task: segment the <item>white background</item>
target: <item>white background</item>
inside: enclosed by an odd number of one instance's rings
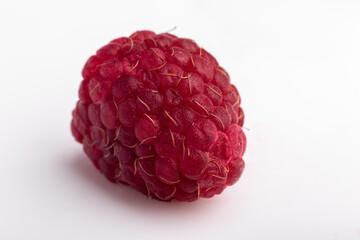
[[[360,234],[360,9],[359,1],[168,1],[117,1],[1,1],[0,7],[0,239],[148,239],[262,239],[273,240],[333,239],[360,240]],[[148,199],[128,187],[111,184],[94,168],[70,133],[71,112],[75,105],[83,65],[88,57],[113,38],[129,35],[136,30],[151,29],[159,33],[175,27],[173,34],[194,39],[215,56],[230,74],[232,81],[239,89],[246,118],[248,145],[245,157],[246,167],[243,177],[236,185],[225,190],[223,194],[208,200],[202,200],[192,203],[165,203]]]

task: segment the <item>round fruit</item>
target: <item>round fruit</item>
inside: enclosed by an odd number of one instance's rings
[[[225,187],[232,185],[239,179],[245,166],[242,157],[246,147],[246,138],[242,129],[244,114],[240,106],[241,100],[236,87],[230,83],[230,77],[213,56],[190,39],[180,38],[168,33],[156,34],[150,31],[137,31],[129,37],[118,38],[105,45],[89,58],[82,71],[83,80],[80,85],[78,101],[74,110],[71,125],[72,134],[77,141],[83,144],[84,151],[98,169],[112,182],[129,185],[147,196],[162,200],[194,201],[202,197],[208,198],[221,193]]]

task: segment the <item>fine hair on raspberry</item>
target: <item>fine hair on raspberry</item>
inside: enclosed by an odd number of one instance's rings
[[[190,39],[178,37],[169,33],[156,34],[151,31],[137,31],[130,36],[115,39],[98,50],[87,61],[82,71],[82,80],[79,90],[79,99],[72,113],[71,130],[76,140],[81,143],[86,154],[95,166],[112,182],[128,185],[149,197],[164,201],[195,201],[202,197],[208,198],[221,193],[226,187],[235,184],[242,174],[245,165],[242,157],[246,147],[246,138],[243,131],[244,115],[238,90],[231,84],[229,74],[221,67],[213,56]]]

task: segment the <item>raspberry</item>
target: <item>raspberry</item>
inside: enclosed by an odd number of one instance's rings
[[[231,84],[229,74],[221,67],[213,56],[190,39],[180,38],[168,33],[156,34],[150,31],[137,31],[129,37],[117,38],[101,48],[86,63],[82,72],[83,79],[79,89],[79,100],[72,114],[71,129],[74,138],[83,145],[84,151],[96,167],[112,182],[129,185],[141,193],[159,200],[193,201],[203,197],[208,198],[220,193],[227,187],[237,182],[244,169],[243,155],[246,147],[246,138],[242,128],[244,120],[244,112],[240,106],[241,100],[236,87]]]

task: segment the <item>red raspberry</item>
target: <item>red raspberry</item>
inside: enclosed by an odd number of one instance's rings
[[[237,90],[230,82],[230,77],[211,54],[201,48],[193,40],[177,37],[169,33],[157,34],[150,31],[137,31],[129,37],[118,38],[101,48],[87,61],[82,72],[83,80],[80,85],[79,100],[73,113],[71,129],[76,140],[83,144],[85,152],[99,170],[112,182],[126,184],[151,197],[161,200],[193,201],[203,197],[208,198],[221,193],[226,186],[233,185],[240,177],[244,168],[243,156],[246,146],[246,139],[242,129],[244,114],[240,106],[241,100]]]

